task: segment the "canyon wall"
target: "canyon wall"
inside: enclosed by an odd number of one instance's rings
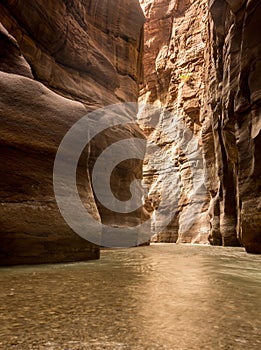
[[[211,125],[206,125],[204,132],[205,139],[213,138],[214,149],[213,156],[207,156],[209,174],[214,174],[210,177],[209,186],[212,196],[210,209],[211,223],[210,241],[214,244],[222,244],[235,245],[238,239],[246,248],[247,252],[261,253],[261,167],[259,151],[261,147],[261,136],[260,132],[261,124],[260,112],[261,92],[261,39],[258,31],[261,15],[261,4],[259,0],[242,1],[230,1],[210,1],[210,35],[209,46],[210,62],[208,70],[208,88],[206,92],[209,107],[208,112],[211,116]]]
[[[141,101],[152,104],[163,111],[157,116],[156,127],[152,129],[146,126],[147,120],[155,117],[141,113],[141,126],[147,134],[149,142],[157,145],[162,149],[151,153],[149,145],[144,165],[144,180],[149,187],[147,202],[152,211],[161,199],[162,189],[168,188],[167,193],[169,200],[179,192],[179,201],[173,220],[163,232],[155,237],[155,241],[180,242],[210,242],[216,245],[238,245],[243,244],[248,252],[261,253],[260,166],[260,158],[258,151],[260,144],[260,57],[261,41],[258,32],[261,5],[259,1],[179,0],[168,1],[160,0],[139,0],[146,16],[145,34],[144,85],[141,91]],[[175,131],[177,121],[190,131],[188,141],[197,138],[199,147],[196,151],[190,147],[182,151],[178,146],[180,137],[185,137]],[[205,177],[205,188],[194,186],[193,179],[196,173],[196,180]],[[163,211],[155,217],[156,224],[167,214]],[[155,170],[160,162],[168,165],[159,171]],[[193,169],[193,163],[204,171],[200,174]],[[164,160],[167,154],[168,161]]]
[[[205,94],[204,90],[206,77],[205,72],[207,66],[208,22],[208,12],[207,1],[200,0],[191,2],[186,0],[181,1],[141,0],[140,2],[147,19],[144,30],[144,85],[141,91],[140,103],[151,104],[159,109],[154,129],[146,127],[147,120],[155,117],[141,113],[140,124],[148,136],[148,144],[154,144],[159,147],[156,153],[150,151],[149,146],[144,165],[144,181],[149,187],[147,205],[153,211],[161,200],[164,190],[169,202],[179,199],[175,207],[175,212],[168,226],[159,234],[154,237],[154,241],[190,243],[208,243],[209,226],[208,217],[209,194],[205,186],[205,174],[203,170],[203,159],[201,143],[201,134],[205,116]],[[155,224],[157,227],[168,213],[164,210],[155,214]],[[155,171],[158,163],[164,163],[164,167],[158,166],[159,171]],[[175,131],[178,124],[179,132]],[[193,146],[196,140],[197,147]]]
[[[92,140],[80,159],[77,171],[77,185],[81,199],[89,213],[97,220],[112,226],[134,226],[140,223],[148,211],[153,218],[152,233],[161,231],[153,237],[153,241],[194,243],[209,243],[219,245],[244,245],[248,252],[261,253],[261,228],[260,144],[260,38],[257,34],[260,20],[260,3],[256,0],[243,1],[201,0],[140,0],[139,6],[138,0],[78,0],[38,1],[4,0],[0,2],[0,73],[1,95],[0,104],[1,126],[0,131],[1,165],[0,176],[2,185],[0,191],[0,264],[9,264],[68,261],[95,258],[99,257],[99,248],[76,235],[65,222],[58,209],[53,192],[53,168],[55,155],[62,138],[74,123],[89,112],[114,103],[137,100],[140,86],[140,101],[155,108],[155,112],[145,106],[139,111],[139,125],[129,125],[106,130]],[[112,212],[100,203],[93,192],[90,179],[95,161],[102,151],[116,141],[135,137],[144,138],[144,133],[148,139],[143,169],[144,182],[148,190],[143,209],[134,211],[131,215]],[[111,183],[112,191],[117,199],[124,201],[130,198],[129,185],[133,180],[142,176],[141,162],[132,159],[121,163],[112,172]],[[144,46],[144,78],[142,70],[144,17],[140,5],[146,16]],[[165,202],[161,210],[157,210],[164,198]]]
[[[0,230],[0,264],[9,264],[53,262],[91,259],[99,257],[99,247],[82,239],[72,231],[62,218],[55,201],[53,187],[53,168],[56,151],[63,137],[73,124],[89,112],[101,107],[115,103],[127,101],[136,101],[138,96],[138,86],[142,76],[142,46],[144,17],[137,0],[115,0],[101,1],[97,0],[55,1],[17,1],[5,0],[0,3],[1,22],[0,33],[0,71],[1,97],[0,101],[1,133],[0,145],[1,149]],[[137,125],[111,131],[106,130],[106,137],[97,137],[85,151],[79,162],[77,173],[77,183],[81,199],[89,213],[97,220],[106,221],[106,215],[95,198],[89,179],[91,175],[91,163],[107,145],[118,139],[123,130],[126,138],[143,135]],[[141,165],[130,162],[129,181],[141,175]],[[140,211],[133,216],[131,221],[140,222]],[[115,182],[122,176],[116,171]]]

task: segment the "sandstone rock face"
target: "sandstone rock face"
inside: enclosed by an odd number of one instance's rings
[[[74,123],[87,113],[99,107],[123,101],[136,101],[138,96],[138,85],[141,79],[142,65],[142,30],[144,18],[138,2],[134,0],[82,1],[15,1],[7,0],[0,3],[1,22],[0,33],[0,74],[1,96],[0,103],[1,125],[0,131],[1,163],[0,177],[1,181],[0,200],[1,204],[0,253],[0,264],[36,263],[81,260],[99,257],[99,248],[76,235],[63,220],[56,203],[53,190],[53,167],[56,151],[64,135]],[[97,203],[89,180],[92,162],[102,149],[119,137],[123,130],[117,129],[112,132],[107,131],[107,137],[94,140],[80,159],[77,174],[77,181],[80,197],[88,210],[96,220],[103,220],[104,214]],[[124,128],[125,137],[141,136],[141,132],[138,127]],[[141,164],[131,163],[130,177],[140,176]],[[140,212],[133,215],[135,223],[140,220]],[[122,174],[116,174],[114,178],[118,181]]]
[[[261,124],[260,112],[261,86],[260,74],[261,40],[258,31],[261,15],[261,1],[253,0],[251,1],[210,1],[210,46],[209,87],[207,93],[210,109],[208,113],[212,115],[211,128],[213,132],[215,155],[212,159],[216,165],[212,166],[214,185],[211,189],[212,196],[210,209],[211,217],[211,232],[210,239],[215,244],[237,244],[238,238],[248,252],[261,253],[261,181],[261,168],[259,151],[261,146],[260,128]],[[207,127],[203,135],[208,138],[209,132]],[[206,157],[211,163],[210,157]]]
[[[144,167],[144,180],[149,187],[147,202],[148,207],[151,206],[151,211],[156,208],[162,196],[163,189],[168,189],[166,196],[171,201],[177,201],[177,207],[170,223],[154,240],[168,242],[207,243],[209,230],[208,216],[207,212],[209,197],[204,184],[203,160],[201,146],[201,133],[204,116],[204,93],[207,35],[207,1],[183,1],[141,0],[140,2],[147,19],[145,26],[144,78],[145,83],[141,93],[141,101],[152,104],[162,109],[162,113],[157,118],[156,125],[153,130],[146,129],[146,121],[151,117],[141,113],[141,123],[148,136],[149,143],[156,144],[160,149],[155,154],[148,149]],[[155,215],[155,226],[159,225],[166,213],[164,209]],[[198,141],[198,147],[192,147],[192,141]],[[177,121],[180,125],[182,130],[176,132]],[[160,170],[155,172],[158,163]],[[183,149],[178,145],[183,142]],[[164,162],[163,168],[159,165]]]
[[[134,0],[126,0],[121,4],[116,0],[99,1],[75,0],[64,1],[60,0],[54,2],[48,1],[47,5],[41,0],[35,1],[33,7],[30,1],[7,1],[1,1],[2,24],[17,41],[23,54],[33,70],[35,78],[63,96],[83,102],[90,107],[104,106],[120,100],[135,101],[137,97],[137,82],[140,78],[141,70],[141,59],[140,50],[142,46],[141,28],[144,18],[138,2]]]
[[[183,122],[199,140],[203,154],[203,164],[207,194],[203,191],[197,193],[196,200],[204,203],[189,232],[183,232],[181,228],[184,222],[183,214],[186,208],[192,208],[194,201],[188,198],[192,176],[186,156],[177,152],[175,145],[179,137],[173,126],[173,119],[160,116],[155,130],[146,130],[146,119],[154,117],[142,115],[142,122],[150,140],[162,147],[162,152],[154,153],[149,150],[145,164],[144,177],[150,188],[148,199],[149,205],[154,206],[160,196],[162,187],[169,187],[169,196],[176,196],[175,186],[180,186],[179,206],[174,219],[168,229],[157,237],[157,241],[186,242],[206,242],[208,238],[212,244],[225,245],[236,245],[243,244],[248,252],[261,253],[260,212],[260,157],[257,152],[260,147],[260,54],[261,41],[258,32],[261,5],[259,1],[210,1],[200,0],[196,1],[182,0],[169,1],[153,0],[139,0],[147,18],[145,29],[145,84],[141,93],[141,100],[146,101],[175,112],[177,118]],[[168,153],[174,157],[169,157],[168,171],[163,174],[155,173],[155,165],[162,162],[163,155]]]
[[[194,0],[139,0],[146,16],[144,48],[144,82],[140,94],[141,101],[156,106],[157,113],[141,111],[139,123],[148,139],[147,153],[144,162],[143,177],[148,189],[144,208],[127,215],[112,212],[103,206],[94,195],[90,180],[94,164],[101,152],[114,142],[124,138],[145,137],[138,126],[115,127],[97,136],[83,154],[79,163],[77,182],[82,202],[95,219],[109,225],[134,226],[140,223],[149,212],[153,219],[152,232],[161,230],[160,234],[154,237],[155,241],[236,245],[243,244],[248,252],[261,253],[261,228],[260,141],[260,38],[258,34],[261,2],[257,0]],[[0,221],[0,264],[68,261],[99,257],[99,248],[80,238],[65,223],[59,212],[53,193],[53,165],[56,152],[61,140],[70,127],[85,114],[98,108],[115,103],[137,100],[142,79],[143,33],[144,16],[137,0],[92,0],[24,1],[3,0],[0,4],[0,76],[1,93],[0,106],[1,122],[0,135],[1,158]],[[112,174],[111,181],[112,191],[119,200],[128,200],[130,183],[141,176],[141,162],[133,159],[118,165]],[[163,196],[168,204],[160,211],[156,210],[162,201]],[[166,228],[163,224],[165,216],[172,218]]]

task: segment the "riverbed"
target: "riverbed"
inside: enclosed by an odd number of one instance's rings
[[[8,267],[0,268],[0,349],[7,350],[11,349],[24,350],[36,349],[51,350],[82,350],[86,349],[95,350],[154,350],[249,349],[261,349],[260,329],[261,293],[261,256],[246,254],[243,248],[228,248],[204,246],[165,244],[156,244],[136,248],[109,250],[102,250],[100,260],[66,264]]]

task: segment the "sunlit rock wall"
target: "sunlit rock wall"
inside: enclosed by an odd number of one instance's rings
[[[207,237],[212,244],[225,245],[236,245],[243,244],[249,252],[261,252],[260,213],[260,157],[258,151],[260,147],[260,57],[261,44],[258,30],[261,16],[260,1],[186,0],[167,1],[163,0],[139,0],[147,18],[145,29],[145,52],[144,69],[145,83],[141,93],[141,101],[149,102],[173,112],[174,119],[163,115],[159,117],[155,130],[144,127],[150,141],[160,146],[162,150],[155,153],[148,150],[144,168],[144,178],[149,186],[148,205],[153,210],[161,199],[162,188],[167,187],[169,198],[177,195],[175,188],[179,186],[179,206],[171,225],[155,238],[159,241],[184,242],[207,242]],[[204,171],[206,191],[199,191],[193,200],[188,195],[191,189],[192,173],[189,169],[188,155],[179,153],[176,147],[180,135],[176,132],[172,121],[176,118],[182,121],[198,139],[203,155],[202,167]],[[182,228],[188,217],[184,214],[189,209],[194,218],[192,227],[187,233]],[[160,163],[165,163],[166,154],[169,158],[168,166],[160,172],[154,171]],[[193,207],[195,201],[205,203],[201,208],[201,214],[197,215]],[[152,116],[142,115],[141,121],[144,125]],[[155,218],[156,222],[161,220],[162,213]]]
[[[100,248],[87,242],[72,232],[59,213],[54,196],[52,180],[54,158],[60,142],[71,126],[85,114],[99,107],[123,101],[136,101],[138,96],[138,85],[141,79],[142,63],[142,45],[144,17],[137,0],[76,1],[15,1],[7,0],[0,3],[1,28],[0,37],[0,79],[1,91],[0,108],[1,120],[0,135],[1,158],[0,221],[0,264],[56,262],[98,258]],[[119,137],[121,130],[115,130],[104,139],[102,145],[96,140],[80,162],[78,172],[78,187],[82,201],[96,220],[103,220],[103,211],[99,212],[89,180],[90,174],[88,163],[105,147]],[[129,172],[131,177],[140,176],[141,165],[133,164],[133,169]],[[140,130],[136,127],[124,131],[127,136],[140,135]],[[139,212],[134,221],[140,221]],[[119,179],[118,173],[115,181]]]
[[[150,151],[149,146],[144,166],[144,180],[149,187],[147,202],[148,209],[153,213],[162,199],[163,191],[167,189],[165,195],[169,201],[177,200],[177,207],[171,221],[154,240],[168,242],[207,243],[209,231],[208,212],[209,195],[204,185],[204,178],[201,133],[205,116],[204,109],[204,94],[207,46],[208,42],[208,32],[207,1],[184,1],[141,0],[140,2],[147,19],[145,26],[144,61],[144,83],[140,100],[162,109],[162,114],[158,114],[155,129],[146,128],[147,119],[154,118],[141,113],[141,124],[148,136],[149,143],[156,144],[159,148],[156,153]],[[168,210],[155,211],[154,217],[156,226],[160,225]],[[188,145],[194,140],[198,142],[198,148],[190,147],[182,149],[178,146],[181,140],[186,144],[186,136]],[[181,134],[175,131],[177,120],[182,130]],[[171,112],[167,114],[164,110]]]

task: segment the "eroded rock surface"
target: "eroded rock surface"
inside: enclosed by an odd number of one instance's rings
[[[139,0],[145,14],[144,82],[141,92],[141,101],[149,103],[166,112],[151,114],[141,113],[140,123],[148,139],[147,155],[144,164],[144,179],[149,189],[144,208],[150,212],[154,220],[152,231],[162,227],[162,233],[153,238],[157,241],[207,243],[222,245],[244,245],[248,252],[261,253],[260,160],[260,38],[258,31],[260,24],[260,0],[225,1],[217,0]],[[144,17],[137,0],[111,0],[41,1],[3,0],[0,4],[0,63],[1,165],[0,176],[2,185],[0,190],[1,218],[0,240],[1,263],[6,264],[79,260],[98,257],[98,248],[75,235],[61,217],[54,198],[52,183],[53,162],[59,144],[66,131],[85,114],[99,107],[123,101],[136,101],[142,76],[143,32]],[[113,213],[102,206],[94,195],[89,180],[95,160],[108,145],[123,138],[144,137],[139,127],[134,125],[106,131],[94,140],[81,159],[78,171],[78,186],[81,199],[95,219],[111,225],[137,225],[145,214],[139,210],[129,215]],[[133,160],[119,164],[111,176],[112,191],[119,200],[127,200],[131,194],[126,190],[134,179],[141,177],[141,163]],[[169,204],[176,201],[177,207],[166,206],[162,211],[156,211],[162,201],[163,192]],[[172,219],[166,228],[162,223],[168,214]],[[158,145],[157,151],[153,150],[152,144]],[[151,119],[155,127],[148,126]]]
[[[150,141],[160,146],[161,151],[151,152],[149,148],[144,167],[144,178],[149,186],[148,206],[155,207],[161,199],[162,189],[167,186],[169,198],[177,195],[175,188],[179,187],[179,204],[172,224],[154,239],[159,241],[178,242],[205,242],[209,239],[212,244],[225,245],[236,245],[243,244],[248,252],[261,252],[260,171],[260,157],[258,151],[260,147],[260,60],[261,41],[258,32],[260,20],[260,1],[178,0],[169,1],[159,0],[139,0],[147,18],[145,29],[145,84],[141,92],[141,100],[151,103],[172,112],[175,117],[171,118],[163,114],[158,118],[155,130],[146,129],[146,121],[156,116],[142,116],[142,123]],[[202,167],[205,174],[206,193],[202,188],[194,197],[197,203],[204,203],[198,216],[193,209],[195,202],[189,194],[193,177],[187,155],[179,151],[176,146],[180,136],[175,130],[174,123],[175,118],[182,121],[198,139],[203,155]],[[182,228],[187,221],[186,210],[190,210],[194,218],[194,224],[187,233]],[[154,171],[161,162],[168,165],[159,172]],[[163,211],[155,220],[160,222],[162,216],[167,215]],[[164,158],[168,154],[168,163]]]
[[[145,30],[144,77],[145,83],[141,93],[141,101],[151,104],[163,110],[161,115],[156,116],[155,127],[152,131],[146,126],[146,122],[152,117],[142,114],[143,129],[147,132],[149,143],[155,144],[160,147],[156,153],[150,151],[149,146],[144,168],[144,179],[149,187],[147,206],[151,206],[151,210],[156,209],[163,196],[167,196],[169,201],[177,201],[177,206],[170,224],[154,239],[157,241],[197,243],[207,243],[209,229],[208,216],[207,212],[209,197],[204,184],[203,160],[201,146],[201,133],[204,114],[204,91],[207,37],[207,1],[156,1],[140,0],[147,19]],[[156,214],[155,220],[156,227],[168,213],[164,208],[163,211]],[[199,144],[196,148],[192,145],[196,140]],[[176,127],[178,123],[181,130],[177,132]],[[184,144],[182,149],[180,143]],[[167,193],[163,193],[167,188]]]
[[[138,2],[134,0],[114,1],[47,1],[2,1],[0,5],[1,20],[0,35],[0,74],[1,96],[0,103],[1,125],[1,188],[0,193],[1,211],[0,246],[0,264],[36,263],[81,260],[99,257],[99,248],[76,235],[66,224],[60,214],[55,201],[52,182],[54,158],[58,147],[64,135],[74,123],[87,113],[99,107],[123,101],[137,101],[138,85],[141,79],[142,57],[142,30],[144,18]],[[89,180],[90,170],[86,164],[98,154],[101,148],[106,146],[119,137],[121,130],[115,130],[107,135],[103,145],[93,142],[91,150],[87,149],[79,164],[77,181],[82,201],[97,221],[104,215],[100,215]],[[129,127],[125,131],[128,137],[142,134],[138,127],[133,128]],[[134,164],[130,177],[137,177],[141,171],[141,165]],[[139,212],[134,221],[140,220]]]
[[[260,134],[261,122],[260,110],[261,94],[261,39],[258,33],[261,14],[261,3],[257,0],[250,1],[210,1],[210,42],[209,49],[211,58],[208,75],[209,87],[206,94],[211,108],[209,112],[212,117],[211,128],[213,132],[215,152],[211,158],[213,179],[212,196],[210,209],[211,217],[211,232],[210,239],[215,244],[221,243],[230,245],[237,244],[238,238],[248,252],[261,253],[261,169],[260,156],[261,138]],[[205,131],[205,137],[209,137],[209,132]]]

